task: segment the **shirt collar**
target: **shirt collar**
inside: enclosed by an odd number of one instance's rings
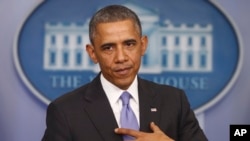
[[[105,78],[104,77],[102,73],[100,79],[101,79],[101,83],[106,94],[106,95],[108,98],[111,105],[115,104],[119,99],[122,93],[122,92],[126,91],[130,93],[133,98],[133,99],[138,105],[138,83],[137,78],[138,80],[137,75],[134,80],[130,86],[127,90],[123,90],[119,88],[110,82]]]

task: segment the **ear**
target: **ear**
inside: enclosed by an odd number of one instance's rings
[[[98,60],[95,53],[95,49],[94,49],[93,45],[89,44],[86,45],[86,50],[88,54],[92,61],[96,64],[98,63]]]
[[[148,37],[146,36],[142,36],[141,39],[141,55],[142,57],[145,53],[147,49],[148,43]]]

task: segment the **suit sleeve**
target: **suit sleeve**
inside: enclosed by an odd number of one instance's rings
[[[47,109],[47,113],[46,122],[47,127],[45,131],[45,133],[42,139],[42,141],[71,141],[70,133],[69,129],[70,130],[68,126],[66,117],[63,113],[63,112],[59,110],[59,109],[55,104],[51,103],[48,107]]]
[[[193,111],[190,107],[190,105],[184,92],[182,90],[181,99],[182,110],[181,113],[180,128],[179,137],[180,141],[207,141],[207,139],[205,135],[199,125],[198,120],[197,120]]]

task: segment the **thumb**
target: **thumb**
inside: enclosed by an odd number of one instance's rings
[[[154,122],[153,122],[150,123],[151,130],[155,133],[156,133],[161,136],[161,139],[169,141],[175,141],[172,139],[163,132]]]
[[[158,126],[153,122],[151,122],[150,125],[151,130],[154,132],[162,132]]]

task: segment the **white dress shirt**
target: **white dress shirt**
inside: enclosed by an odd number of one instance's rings
[[[136,77],[131,85],[127,90],[123,90],[119,88],[113,84],[111,83],[106,79],[105,79],[103,75],[101,73],[101,83],[104,90],[108,99],[114,114],[119,127],[120,127],[120,117],[122,106],[122,102],[120,98],[121,94],[125,91],[129,92],[130,93],[132,97],[130,100],[130,105],[137,119],[138,123],[139,126],[140,124],[139,119],[139,105],[138,90],[138,86],[137,75]]]

